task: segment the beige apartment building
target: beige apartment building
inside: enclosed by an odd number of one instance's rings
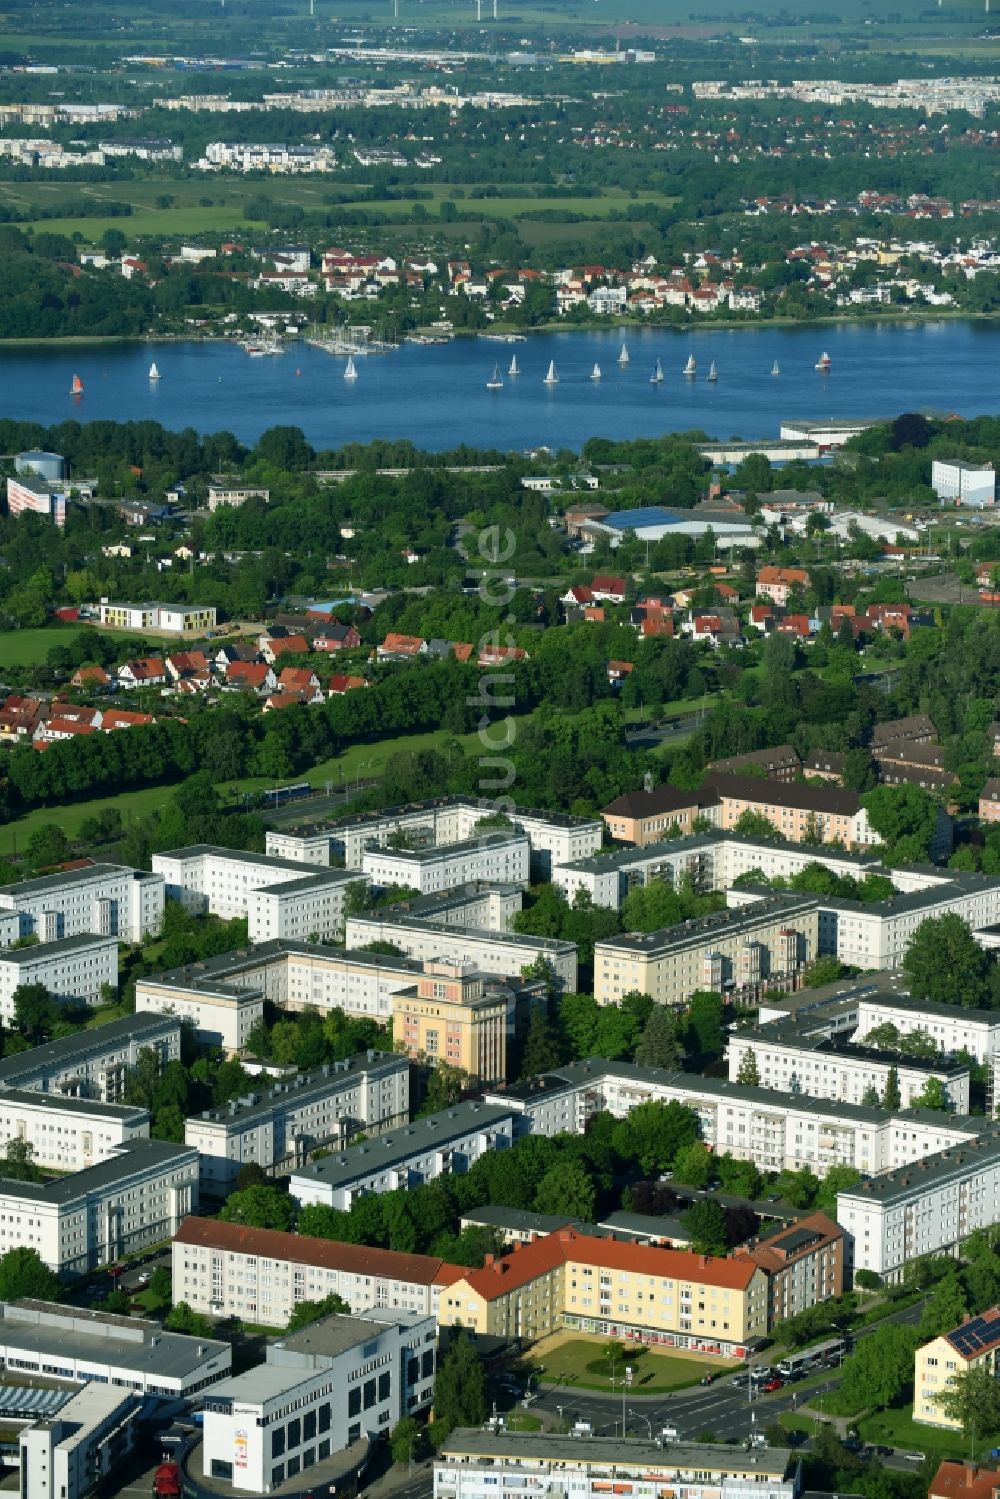
[[[699,796],[711,796],[715,804],[711,813],[713,822],[722,830],[733,830],[744,811],[765,816],[787,841],[799,843],[804,841],[828,843],[839,842],[847,849],[865,848],[878,841],[868,823],[867,815],[856,793],[833,785],[818,786],[801,783],[786,784],[754,777],[714,774],[703,784]]]
[[[639,847],[661,840],[675,826],[682,835],[692,834],[696,818],[701,814],[700,793],[681,791],[666,783],[622,795],[605,808],[601,814],[611,837],[618,841],[631,843]]]
[[[484,976],[470,966],[441,961],[429,961],[417,979],[416,990],[401,990],[392,996],[393,1037],[411,1059],[437,1063],[444,1062],[467,1073],[470,1079],[483,1084],[503,1082],[506,1077],[507,998],[495,992],[486,994]]]
[[[984,1368],[996,1377],[1000,1372],[1000,1306],[994,1306],[980,1315],[968,1318],[961,1326],[930,1341],[916,1350],[914,1369],[914,1396],[913,1415],[915,1421],[947,1430],[961,1431],[961,1423],[946,1414],[939,1403],[939,1397],[958,1375],[973,1368]]]
[[[728,1356],[744,1356],[748,1342],[766,1334],[768,1325],[768,1280],[766,1272],[749,1257],[720,1258],[583,1235],[568,1226],[498,1258],[488,1255],[483,1269],[468,1272],[441,1293],[438,1308],[439,1325],[459,1325],[479,1333],[533,1342],[555,1331],[569,1329]]]
[[[819,903],[814,896],[779,894],[739,908],[728,909],[650,933],[618,936],[596,943],[594,957],[594,992],[599,1004],[618,1003],[625,994],[635,991],[651,995],[658,1003],[680,1006],[699,989],[719,992],[750,991],[768,977],[793,974],[818,953]]]

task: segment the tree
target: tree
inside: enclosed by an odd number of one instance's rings
[[[925,1299],[919,1326],[922,1341],[928,1341],[961,1325],[970,1310],[965,1286],[957,1272],[946,1276],[934,1286],[934,1295]]]
[[[898,786],[879,786],[860,797],[870,825],[891,852],[905,841],[908,855],[927,858],[938,815],[938,807],[929,793],[914,785],[906,784]]]
[[[881,1100],[877,1089],[874,1084],[869,1084],[864,1091],[861,1098],[862,1105],[876,1108],[881,1106]]]
[[[737,1082],[743,1086],[754,1087],[760,1086],[761,1079],[755,1051],[751,1047],[744,1054],[741,1060],[737,1075]]]
[[[739,835],[758,840],[779,841],[782,834],[766,816],[747,807],[740,815],[733,827],[733,832]]]
[[[10,1250],[0,1258],[0,1301],[13,1301],[24,1298],[52,1301],[57,1300],[60,1294],[60,1286],[57,1276],[45,1265],[35,1248],[19,1247]]]
[[[331,1293],[326,1297],[317,1301],[302,1301],[296,1304],[285,1332],[291,1333],[331,1315],[350,1315],[351,1307],[336,1293]]]
[[[649,1100],[636,1106],[614,1128],[612,1138],[614,1150],[625,1163],[637,1163],[644,1173],[660,1172],[673,1166],[678,1152],[698,1139],[698,1120],[694,1111],[674,1100],[665,1104],[654,1100]]]
[[[725,1045],[724,1015],[725,1008],[722,996],[712,991],[697,991],[690,997],[687,1016],[688,1023],[685,1038],[685,1048],[688,1054],[697,1056],[700,1060],[707,1060],[721,1055]]]
[[[549,1071],[558,1066],[561,1060],[558,1038],[543,1006],[538,1005],[533,1008],[522,1055],[520,1072],[522,1079]]]
[[[863,1268],[855,1271],[854,1278],[855,1287],[863,1291],[874,1293],[882,1288],[882,1278],[878,1273],[871,1270]]]
[[[430,1114],[439,1112],[459,1102],[463,1093],[469,1087],[469,1077],[463,1068],[441,1061],[433,1067],[427,1079],[427,1085],[423,1102],[419,1114]]]
[[[677,1153],[674,1168],[674,1178],[678,1183],[695,1187],[706,1187],[711,1179],[714,1165],[714,1158],[706,1145],[700,1141],[694,1141]]]
[[[842,1391],[845,1405],[851,1409],[885,1409],[901,1396],[913,1380],[913,1354],[921,1339],[916,1328],[893,1323],[884,1326],[857,1342],[854,1352],[843,1363]]]
[[[398,1464],[409,1463],[420,1460],[425,1454],[427,1446],[425,1428],[413,1416],[403,1416],[390,1431],[389,1440],[390,1450],[393,1461]]]
[[[552,1167],[541,1179],[535,1194],[534,1208],[537,1212],[591,1221],[593,1217],[596,1203],[596,1191],[590,1175],[581,1163],[569,1161]]]
[[[715,1201],[707,1199],[694,1203],[682,1216],[682,1222],[691,1239],[691,1247],[696,1253],[724,1256],[728,1251],[729,1246],[726,1228],[725,1210]]]
[[[822,955],[806,964],[803,974],[804,986],[809,987],[818,987],[837,981],[844,973],[844,965],[833,955]]]
[[[945,1112],[949,1111],[950,1103],[943,1083],[939,1077],[930,1076],[927,1081],[921,1093],[912,1099],[911,1107]]]
[[[896,1067],[892,1065],[887,1074],[882,1099],[882,1108],[889,1110],[898,1110],[901,1106],[901,1096],[898,1071]]]
[[[12,995],[15,1024],[18,1030],[33,1045],[37,1045],[51,1036],[57,1013],[57,1005],[43,983],[35,983],[17,985]]]
[[[721,1190],[727,1193],[752,1200],[758,1197],[762,1188],[763,1182],[760,1172],[752,1160],[739,1160],[726,1153],[716,1157],[716,1168]]]
[[[436,1424],[446,1433],[458,1427],[479,1427],[485,1422],[487,1410],[485,1372],[472,1341],[466,1333],[460,1332],[451,1343],[439,1364],[434,1384],[433,1407]]]
[[[35,1149],[29,1140],[13,1136],[7,1143],[6,1150],[0,1158],[0,1177],[23,1182],[38,1183],[43,1180],[43,1174],[34,1162]]]
[[[982,1364],[958,1371],[935,1399],[947,1418],[960,1424],[964,1432],[974,1444],[977,1435],[994,1432],[1000,1427],[1000,1385],[991,1369]]]
[[[909,975],[911,990],[915,998],[928,998],[940,1003],[960,1005],[973,1008],[989,1008],[991,996],[989,972],[990,958],[974,939],[967,923],[953,912],[923,921],[917,928],[904,956],[904,967]]]
[[[163,1326],[169,1330],[199,1337],[207,1337],[212,1335],[213,1325],[206,1315],[194,1312],[188,1303],[181,1301],[174,1306],[164,1319]]]
[[[291,1231],[294,1223],[294,1206],[290,1197],[273,1186],[258,1186],[231,1193],[219,1215],[220,1221],[242,1224],[251,1227]]]
[[[683,1055],[674,1018],[664,1006],[656,1005],[650,1012],[635,1050],[634,1059],[637,1065],[645,1067],[656,1067],[668,1071],[678,1070],[682,1063]]]

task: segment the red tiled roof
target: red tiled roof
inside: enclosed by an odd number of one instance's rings
[[[963,1463],[946,1461],[941,1463],[929,1487],[929,1499],[993,1499],[994,1492],[1000,1485],[1000,1471],[979,1468]]]
[[[114,709],[109,709],[103,714],[101,728],[105,732],[121,729],[149,725],[155,722],[153,715],[146,713]]]

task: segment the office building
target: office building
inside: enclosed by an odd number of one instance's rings
[[[167,1331],[154,1321],[124,1317],[42,1301],[26,1300],[0,1303],[0,1365],[24,1377],[113,1385],[142,1395],[153,1394],[168,1397],[189,1397],[228,1374],[232,1364],[232,1351],[229,1342],[188,1336]]]
[[[19,1433],[20,1499],[83,1499],[123,1461],[134,1448],[143,1402],[135,1395],[122,1389],[89,1381],[52,1417],[33,1421]]]
[[[783,894],[757,900],[741,909],[721,911],[651,933],[617,936],[596,942],[594,956],[594,994],[600,1004],[617,1003],[625,993],[637,991],[651,995],[658,1003],[679,1007],[696,991],[734,992],[735,996],[756,997],[764,980],[784,977],[792,987],[797,973],[818,951],[818,904],[815,896]]]
[[[801,1487],[800,1464],[788,1449],[769,1446],[746,1451],[744,1446],[672,1443],[667,1446],[645,1439],[645,1423],[630,1424],[627,1441],[601,1434],[582,1440],[571,1434],[504,1432],[459,1428],[451,1433],[434,1463],[433,1499],[492,1499],[500,1492],[529,1492],[539,1499],[562,1499],[569,1493],[577,1499],[605,1499],[608,1494],[636,1495],[673,1494],[695,1499],[796,1499]]]
[[[95,1099],[114,1104],[122,1099],[127,1075],[136,1065],[141,1051],[153,1050],[161,1067],[180,1058],[181,1024],[170,1016],[129,1015],[95,1028],[59,1038],[0,1060],[0,1091],[31,1090],[66,1098]]]
[[[417,1119],[412,1123],[312,1163],[291,1175],[290,1192],[303,1205],[318,1203],[348,1211],[355,1197],[367,1192],[385,1192],[418,1187],[444,1174],[461,1175],[468,1171],[483,1154],[508,1148],[513,1140],[513,1113],[507,1108],[466,1101],[444,1111]]]
[[[22,985],[41,984],[56,1001],[76,1001],[93,1006],[110,991],[116,993],[118,981],[118,944],[114,937],[79,935],[23,948],[0,950],[0,1018],[6,1025],[14,1021],[13,993]]]
[[[213,606],[192,605],[177,603],[169,604],[153,602],[143,604],[115,603],[103,598],[99,605],[99,616],[101,625],[124,630],[154,630],[172,634],[199,637],[216,628],[218,610]]]
[[[380,910],[368,915],[348,917],[346,923],[346,945],[350,948],[361,947],[376,941],[388,941],[401,948],[408,957],[424,961],[443,961],[472,966],[486,975],[517,976],[540,960],[548,963],[559,987],[575,993],[577,982],[577,951],[574,943],[555,938],[538,938],[506,931],[450,925],[445,919],[426,919],[401,905],[389,910]]]
[[[164,881],[159,875],[119,865],[98,863],[83,868],[64,871],[0,887],[0,910],[16,912],[21,916],[20,936],[35,935],[44,943],[86,934],[116,937],[123,942],[138,943],[161,932],[164,902]]]
[[[930,484],[942,505],[968,506],[978,508],[992,507],[995,503],[995,475],[992,464],[976,465],[960,460],[945,460],[933,459]]]
[[[914,1389],[913,1416],[915,1421],[945,1430],[962,1431],[962,1424],[941,1407],[940,1397],[954,1382],[957,1376],[973,1369],[982,1369],[995,1379],[1000,1371],[1000,1307],[995,1306],[976,1316],[967,1317],[959,1327],[925,1343],[916,1350],[914,1361]]]
[[[372,1309],[354,1316],[330,1317],[267,1345],[266,1362],[216,1386],[205,1396],[203,1465],[206,1476],[232,1485],[234,1489],[263,1495],[298,1476],[307,1485],[309,1468],[364,1437],[384,1438],[400,1418],[423,1411],[431,1402],[435,1365],[435,1325],[432,1317],[400,1310]]]
[[[500,1084],[506,1079],[507,1003],[504,994],[487,990],[482,976],[474,968],[446,962],[427,962],[417,979],[416,991],[401,990],[393,996],[393,1038],[411,1059],[458,1067],[476,1084]]]
[[[384,889],[394,886],[417,890],[422,894],[442,892],[471,881],[476,881],[527,886],[529,880],[530,842],[525,834],[494,832],[467,840],[429,848],[407,849],[380,847],[366,849],[362,855],[362,871],[371,885]]]
[[[332,1294],[340,1295],[354,1315],[374,1307],[436,1317],[441,1291],[466,1273],[464,1267],[450,1265],[439,1258],[191,1217],[183,1222],[172,1243],[173,1299],[215,1318],[232,1317],[270,1327],[284,1327],[301,1301],[320,1301]]]
[[[21,1089],[1,1089],[0,1094],[0,1155],[13,1140],[24,1140],[31,1146],[33,1162],[39,1167],[64,1172],[80,1171],[106,1159],[121,1147],[149,1137],[150,1121],[147,1109]]]
[[[405,1056],[373,1051],[324,1065],[311,1071],[268,1082],[259,1089],[186,1120],[185,1143],[199,1152],[201,1186],[206,1195],[223,1198],[232,1190],[241,1167],[251,1163],[276,1174],[303,1167],[311,1151],[325,1146],[342,1151],[359,1131],[373,1136],[409,1118],[409,1066]]]

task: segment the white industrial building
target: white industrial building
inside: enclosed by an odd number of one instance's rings
[[[293,830],[268,830],[266,853],[327,866],[335,856],[349,869],[362,869],[365,850],[386,846],[393,835],[405,834],[415,846],[438,847],[469,841],[479,835],[479,824],[496,814],[496,806],[465,796],[450,796],[369,813],[356,814],[337,822]],[[513,831],[526,836],[530,842],[532,879],[548,879],[556,866],[595,853],[603,843],[603,824],[600,818],[575,817],[555,812],[531,810],[510,805],[502,807],[511,829],[496,825],[490,831]]]
[[[53,1272],[67,1277],[83,1274],[172,1236],[185,1216],[198,1205],[198,1154],[189,1147],[153,1140],[138,1140],[120,1149],[90,1168],[38,1184],[0,1179],[0,1254],[19,1247],[32,1247]]]
[[[343,1148],[357,1132],[373,1135],[409,1119],[409,1060],[402,1054],[373,1051],[270,1082],[268,1086],[186,1120],[185,1142],[199,1152],[202,1190],[215,1197],[228,1195],[242,1166],[253,1162],[266,1171],[302,1167],[310,1151],[322,1147]]]
[[[234,1317],[266,1326],[285,1327],[300,1301],[320,1301],[332,1294],[340,1295],[354,1314],[377,1306],[436,1316],[441,1291],[468,1272],[433,1256],[403,1252],[193,1217],[184,1221],[172,1242],[173,1301],[187,1303],[194,1310],[218,1318]]]
[[[19,1433],[20,1499],[84,1499],[135,1446],[142,1401],[131,1392],[114,1386],[88,1382],[52,1417],[33,1421]]]
[[[188,1397],[225,1376],[232,1366],[232,1346],[227,1342],[178,1334],[163,1329],[157,1322],[26,1299],[18,1302],[0,1302],[0,1367],[24,1376],[117,1386],[141,1394]]]
[[[729,1080],[735,1083],[745,1056],[753,1055],[763,1087],[786,1092],[800,1092],[811,1097],[861,1104],[867,1091],[873,1087],[883,1095],[890,1068],[897,1072],[902,1108],[912,1107],[932,1077],[942,1082],[950,1108],[961,1115],[969,1112],[969,1074],[967,1066],[894,1057],[818,1034],[793,1021],[782,1021],[731,1033],[727,1050]]]
[[[427,920],[398,908],[368,915],[347,917],[346,942],[348,947],[361,947],[376,941],[388,941],[401,948],[407,956],[421,961],[438,959],[471,965],[488,975],[517,976],[541,958],[550,964],[556,979],[565,990],[575,993],[577,982],[577,951],[574,943],[558,939],[533,937],[500,930],[451,926],[444,920]]]
[[[150,1119],[145,1109],[29,1090],[0,1090],[0,1154],[4,1154],[9,1142],[22,1139],[31,1146],[33,1163],[40,1167],[65,1172],[79,1171],[106,1159],[123,1146],[149,1137]]]
[[[291,1175],[290,1193],[304,1205],[319,1203],[348,1212],[354,1199],[363,1193],[406,1190],[429,1182],[444,1174],[464,1175],[485,1153],[509,1148],[514,1136],[514,1114],[508,1107],[466,1101],[310,1164]]]
[[[382,847],[367,849],[362,856],[362,872],[371,885],[385,889],[394,885],[417,890],[422,894],[437,893],[474,881],[527,886],[529,882],[530,844],[526,835],[496,832],[461,842],[423,849],[394,849]]]
[[[976,465],[960,460],[945,460],[933,459],[932,464],[931,485],[941,503],[979,508],[990,507],[995,504],[995,473],[991,464]]]
[[[6,1024],[14,1021],[13,995],[21,985],[40,984],[58,1001],[73,1000],[95,1005],[109,989],[116,992],[118,981],[118,947],[116,938],[81,935],[22,948],[0,950],[0,1019]]]
[[[351,1317],[330,1317],[267,1345],[266,1363],[217,1385],[204,1396],[203,1468],[207,1477],[255,1494],[266,1494],[299,1475],[307,1485],[309,1468],[365,1437],[383,1439],[401,1417],[423,1411],[430,1403],[434,1380],[436,1330],[433,1318],[416,1312],[375,1308]]]
[[[164,882],[162,876],[124,866],[99,863],[0,887],[0,910],[21,913],[20,936],[35,935],[44,943],[84,934],[114,936],[125,942],[138,943],[161,932],[164,903]]]
[[[254,894],[304,879],[301,862],[205,845],[197,845],[152,855],[153,870],[164,877],[167,897],[177,900],[195,914],[209,913],[225,919],[246,918],[251,922],[251,940],[266,940],[280,933],[255,932],[255,925],[277,918],[269,906],[257,906]],[[301,893],[303,907],[324,926],[319,936],[338,936],[343,926],[343,902],[347,885],[359,876],[347,876],[343,870],[329,870],[325,876],[332,902],[325,908],[316,902],[315,893],[319,885]],[[292,922],[294,905],[283,908],[282,921]]]
[[[176,1018],[154,1015],[129,1015],[101,1026],[59,1038],[0,1060],[0,1090],[33,1090],[58,1097],[101,1100],[110,1104],[122,1100],[127,1074],[136,1066],[141,1050],[153,1050],[161,1067],[181,1057],[181,1025]]]
[[[978,1229],[993,1227],[1000,1219],[1000,1126],[991,1125],[978,1137],[882,1175],[865,1180],[837,1196],[837,1219],[846,1232],[845,1251],[851,1270],[869,1269],[890,1281],[899,1280],[907,1262],[925,1255],[957,1252],[959,1245]]]

